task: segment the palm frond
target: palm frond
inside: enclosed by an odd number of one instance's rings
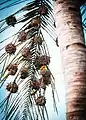
[[[43,30],[47,32],[51,36],[52,36],[53,40],[56,41],[57,37],[54,31],[55,31],[55,25],[54,27],[55,21],[53,15],[52,9],[53,7],[52,2],[48,0],[34,0],[26,5],[26,6],[22,8],[13,14],[2,20],[1,21],[1,26],[0,31],[2,34],[5,29],[6,31],[8,27],[9,28],[18,24],[21,23],[23,24],[19,31],[13,35],[5,39],[0,42],[1,46],[0,54],[1,52],[0,61],[2,65],[0,85],[1,89],[6,82],[7,81],[12,77],[12,82],[7,84],[6,89],[7,89],[9,93],[7,97],[0,103],[0,108],[2,117],[1,120],[13,120],[11,119],[18,120],[16,119],[23,120],[38,120],[36,119],[45,120],[49,120],[49,117],[46,105],[47,100],[46,99],[45,95],[47,87],[51,85],[54,107],[57,113],[56,96],[56,92],[54,78],[49,67],[50,60],[50,56],[47,45],[45,39],[43,35]],[[21,1],[17,1],[14,3],[8,5],[3,8],[0,9],[2,9],[15,5],[21,2],[23,2],[23,0]],[[18,14],[22,13],[21,17],[17,17]],[[8,41],[8,45],[4,44],[6,40],[7,43]],[[16,21],[11,21],[11,20],[15,20]],[[4,1],[7,2],[9,1]],[[5,3],[0,3],[3,4]],[[9,41],[10,38],[10,43]]]

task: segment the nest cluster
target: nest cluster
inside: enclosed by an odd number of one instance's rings
[[[35,61],[34,64],[35,68],[38,73],[39,70],[39,75],[41,76],[40,79],[34,79],[36,80],[31,79],[30,84],[31,85],[27,85],[31,88],[31,95],[36,97],[35,98],[36,105],[43,106],[45,106],[46,102],[45,96],[43,95],[41,95],[37,96],[37,93],[40,92],[41,89],[45,91],[46,89],[46,85],[47,87],[50,83],[51,85],[51,73],[48,67],[48,66],[50,62],[50,57],[46,55],[36,55]],[[28,30],[30,28],[34,28],[34,30],[38,30],[40,28],[41,22],[40,16],[43,15],[46,15],[48,11],[48,9],[45,5],[41,5],[38,10],[38,13],[41,15],[36,17],[34,18],[33,18],[25,30],[24,30],[20,31],[17,38],[19,43],[22,43],[26,41],[27,39],[28,41],[28,37],[29,35],[31,36],[33,32],[32,30],[31,35],[29,33],[31,32],[25,31]],[[22,51],[21,49],[21,57],[26,61],[30,61],[30,64],[32,59],[33,53],[32,55],[31,49],[33,48],[34,44],[40,46],[42,45],[43,41],[42,36],[38,35],[40,34],[36,34],[32,37],[31,41],[32,45],[30,49],[30,47],[24,47]],[[17,49],[17,45],[14,44],[16,43],[10,43],[6,45],[5,48],[6,54],[7,52],[10,56],[11,55],[15,53]],[[6,87],[6,89],[12,93],[16,93],[18,90],[18,86],[16,82],[11,82],[13,83],[8,83]],[[7,68],[9,75],[15,75],[17,73],[18,69],[18,64],[10,64]],[[29,68],[24,66],[20,69],[19,73],[20,71],[20,77],[21,79],[25,79],[28,78],[29,74]],[[14,27],[17,22],[17,20],[15,16],[9,16],[6,20],[7,25],[13,26]],[[28,7],[23,8],[27,10],[28,10]]]

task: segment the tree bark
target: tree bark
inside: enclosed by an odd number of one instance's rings
[[[54,5],[54,9],[56,24],[57,33],[58,37],[59,45],[61,53],[64,70],[64,72],[65,80],[67,81],[66,98],[66,119],[69,120],[86,120],[86,49],[83,37],[83,33],[82,29],[81,20],[79,9],[79,5],[77,0],[76,1],[70,0],[56,0]]]

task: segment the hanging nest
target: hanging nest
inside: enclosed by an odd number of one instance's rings
[[[31,26],[34,27],[39,27],[41,22],[39,17],[35,18],[31,21]]]
[[[36,36],[32,39],[34,43],[41,45],[42,45],[42,40],[40,36],[38,36],[34,35]]]
[[[39,12],[38,10],[39,14],[43,15],[46,15],[48,11],[47,7],[44,5],[43,5],[39,8]]]
[[[30,82],[30,86],[32,89],[39,90],[40,88],[40,83],[36,80]]]
[[[22,42],[26,41],[27,35],[28,34],[24,31],[21,31],[18,36],[18,40]]]
[[[8,66],[7,69],[9,71],[9,75],[15,75],[18,69],[18,65],[16,64],[12,64]]]
[[[21,75],[20,78],[23,79],[24,79],[28,77],[28,69],[26,67],[22,67],[20,71]]]
[[[37,70],[40,69],[41,66],[45,65],[49,65],[50,61],[50,57],[45,55],[41,55],[43,56],[38,56],[36,57],[35,66]]]
[[[18,90],[18,85],[17,84],[13,82],[14,83],[8,83],[6,87],[6,89],[12,93],[16,93]]]
[[[41,106],[45,106],[46,102],[46,100],[44,96],[40,96],[35,100],[36,104],[36,105]]]
[[[45,55],[43,55],[39,57],[39,64],[42,65],[49,65],[50,61],[50,57]]]
[[[50,76],[48,77],[49,76],[44,76],[43,78],[43,82],[46,86],[47,85],[51,84],[51,77]]]
[[[6,44],[5,51],[10,54],[14,54],[16,51],[16,46],[14,44],[10,43],[7,45]]]
[[[51,75],[50,69],[49,71],[48,69],[46,70],[41,71],[41,75],[44,77],[50,77]]]
[[[43,78],[42,77],[42,81],[45,85],[49,85],[51,82],[51,74],[50,70],[48,70],[46,66],[42,66],[40,69],[40,74],[41,74]]]
[[[52,84],[51,83],[51,77],[43,77],[39,79],[40,83],[40,87],[44,89],[46,89],[46,85]]]
[[[10,25],[14,27],[15,23],[16,25],[17,20],[16,20],[15,16],[11,15],[12,16],[7,17],[6,20],[7,25]]]
[[[22,52],[22,54],[23,58],[29,60],[31,57],[31,53],[29,48],[25,48]]]

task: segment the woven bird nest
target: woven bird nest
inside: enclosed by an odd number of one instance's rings
[[[15,75],[18,69],[18,65],[16,64],[12,64],[8,66],[7,69],[8,70],[10,75]]]
[[[14,27],[14,25],[15,25],[17,21],[15,17],[16,16],[12,16],[12,15],[8,17],[7,16],[6,21],[7,25],[10,25]]]
[[[34,18],[31,22],[31,26],[34,27],[39,27],[40,25],[40,21],[41,23],[40,18]]]
[[[36,69],[40,69],[41,66],[45,65],[49,65],[50,61],[50,57],[45,55],[41,55],[43,56],[37,56],[36,59],[35,63]]]
[[[39,9],[39,11],[38,12],[42,15],[46,15],[48,11],[47,7],[44,5],[42,5]]]
[[[15,83],[8,83],[6,87],[6,89],[12,93],[16,93],[18,90],[18,85]]]
[[[41,84],[45,83],[43,84],[48,85],[51,83],[51,74],[50,70],[48,70],[46,66],[42,66],[40,69],[40,73],[42,76],[42,81],[41,79],[42,83]]]
[[[14,44],[10,43],[9,44],[5,46],[5,51],[10,54],[14,54],[16,51],[16,46]]]
[[[51,77],[43,77],[39,79],[40,83],[40,87],[44,89],[46,89],[46,85],[52,84],[51,83]]]
[[[29,48],[25,48],[22,52],[22,56],[26,59],[29,60],[31,57],[31,53]]]
[[[28,77],[28,69],[26,67],[22,67],[20,71],[21,75],[20,77],[23,79],[26,79],[24,78]]]
[[[37,81],[35,80],[30,82],[30,86],[32,89],[39,90],[40,86],[40,83]]]
[[[27,35],[28,34],[24,31],[21,31],[18,36],[19,41],[23,42],[26,41]]]
[[[45,55],[41,55],[43,56],[40,56],[38,60],[40,65],[49,65],[50,61],[50,57]]]
[[[46,100],[44,96],[40,96],[35,100],[36,104],[36,105],[41,106],[45,106],[46,102]]]
[[[48,69],[47,72],[46,70],[44,74],[42,74],[44,84],[48,85],[51,84],[51,73]]]
[[[44,77],[50,77],[51,75],[51,74],[50,70],[47,70],[43,72],[42,75]]]
[[[51,77],[46,76],[44,77],[43,78],[43,82],[46,86],[47,85],[51,84]]]

